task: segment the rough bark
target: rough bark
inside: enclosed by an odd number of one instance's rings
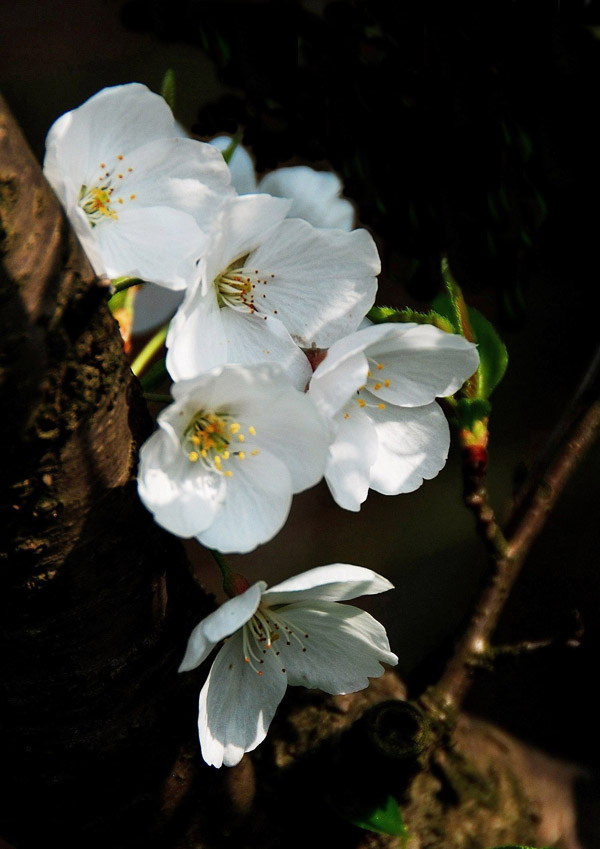
[[[138,500],[135,483],[137,445],[147,436],[151,425],[137,384],[127,365],[115,322],[106,306],[106,290],[99,286],[87,261],[39,167],[4,105],[0,103],[0,138],[1,332],[3,481],[1,498],[0,617],[3,659],[0,690],[3,715],[0,742],[2,770],[0,833],[17,838],[20,846],[40,845],[60,836],[60,845],[108,845],[130,845],[125,835],[128,831],[146,846],[160,788],[179,740],[170,720],[178,708],[175,673],[186,627],[178,596],[189,581],[180,544],[157,527]],[[197,600],[197,616],[207,609],[201,598]],[[164,572],[169,563],[169,587]]]
[[[157,527],[139,503],[134,482],[137,447],[151,428],[139,390],[125,361],[118,330],[86,260],[40,170],[4,105],[0,103],[1,370],[4,413],[0,423],[5,449],[1,501],[0,602],[3,666],[0,678],[1,729],[0,833],[19,847],[144,847],[214,849],[221,847],[339,846],[345,849],[400,846],[399,839],[369,834],[348,823],[343,816],[385,792],[397,794],[405,811],[412,849],[484,847],[507,842],[556,843],[568,849],[577,849],[570,791],[578,772],[529,751],[486,726],[461,718],[452,741],[403,706],[404,690],[391,672],[353,696],[327,697],[315,691],[291,690],[277,715],[267,741],[235,769],[215,771],[202,764],[195,735],[196,696],[207,666],[179,680],[175,670],[191,625],[207,611],[208,602],[189,579],[180,544]]]

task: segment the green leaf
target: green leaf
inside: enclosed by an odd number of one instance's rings
[[[173,69],[168,69],[164,75],[161,87],[161,94],[164,99],[173,112],[175,108],[175,96],[176,92],[175,77],[175,73]]]
[[[503,377],[508,363],[508,355],[506,347],[491,323],[476,309],[468,306],[468,315],[475,340],[478,344],[480,360],[477,383],[477,399],[487,399]],[[440,294],[434,300],[432,306],[435,311],[448,319],[452,324],[456,332],[460,332],[455,306],[447,294]]]
[[[359,818],[347,817],[353,824],[361,828],[378,833],[406,837],[408,833],[400,810],[394,797],[389,795],[384,805],[375,808],[368,814]]]

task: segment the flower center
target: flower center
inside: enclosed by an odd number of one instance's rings
[[[309,634],[303,632],[287,623],[279,611],[272,610],[261,603],[254,615],[246,624],[243,629],[243,641],[244,661],[259,675],[263,675],[260,666],[265,663],[262,655],[266,654],[271,649],[278,658],[281,654],[282,646],[291,647],[293,643],[303,652],[307,651],[304,641],[309,639]],[[282,667],[280,672],[285,673],[286,669]]]
[[[367,383],[357,389],[357,397],[355,400],[360,408],[377,408],[384,410],[386,406],[382,401],[375,405],[367,403],[364,398],[360,397],[361,393],[365,390],[375,394],[383,387],[389,387],[391,382],[390,379],[384,377],[382,373],[385,367],[384,362],[379,362],[373,358],[368,358],[369,369],[367,373]],[[345,420],[349,418],[349,414],[347,411],[344,415]]]
[[[245,256],[236,260],[224,271],[215,278],[214,282],[219,308],[228,307],[240,311],[252,314],[261,312],[261,299],[267,299],[266,286],[276,276],[272,273],[262,274],[258,269],[244,266],[249,256]],[[267,315],[262,316],[266,321]]]
[[[256,436],[256,430],[252,425],[246,426],[234,421],[232,416],[227,413],[221,413],[198,411],[190,421],[183,434],[182,447],[191,463],[198,463],[206,469],[230,477],[234,474],[227,461],[244,461],[247,456],[254,457],[259,454],[258,448],[247,452],[243,447],[246,440]]]
[[[80,207],[86,214],[92,229],[104,220],[118,220],[118,215],[114,208],[115,204],[124,205],[126,198],[118,193],[123,188],[124,182],[134,168],[123,165],[124,156],[119,155],[115,166],[109,169],[104,161],[99,166],[100,174],[91,186],[83,184],[80,189],[78,197],[78,203]],[[136,199],[136,194],[130,194],[127,200],[132,201]],[[115,197],[115,187],[118,191]]]

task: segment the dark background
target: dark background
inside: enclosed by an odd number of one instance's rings
[[[523,2],[489,2],[466,7],[447,3],[444,10],[415,15],[415,2],[240,2],[83,0],[75,4],[26,0],[17,4],[1,1],[0,85],[37,155],[42,159],[44,137],[52,121],[105,86],[139,80],[158,91],[167,68],[175,70],[178,120],[202,139],[240,128],[261,172],[290,162],[337,169],[362,223],[376,236],[383,262],[379,303],[424,307],[440,289],[439,262],[443,251],[467,297],[493,321],[509,346],[508,375],[492,397],[490,491],[500,517],[507,516],[515,484],[524,478],[564,409],[599,342],[598,206],[598,109],[600,34],[591,4],[546,4],[542,14]],[[274,541],[234,563],[252,579],[278,580],[316,565],[338,561],[370,566],[393,579],[397,591],[364,602],[384,623],[413,693],[433,679],[486,571],[485,556],[461,501],[460,463],[455,445],[446,469],[414,494],[392,498],[371,494],[359,515],[347,513],[333,503],[324,485],[297,497],[288,524]],[[552,752],[598,766],[595,688],[600,652],[598,526],[600,451],[595,449],[571,481],[549,525],[536,544],[503,617],[498,637],[501,642],[557,637],[555,647],[499,663],[495,674],[481,672],[467,706]],[[218,578],[210,560],[191,544],[206,585],[218,593]],[[565,645],[574,625],[573,611],[579,611],[585,630],[580,649]]]

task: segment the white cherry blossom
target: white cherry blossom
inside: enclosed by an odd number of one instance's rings
[[[278,168],[265,175],[257,182],[253,161],[246,149],[238,144],[228,164],[231,174],[232,185],[240,195],[258,192],[292,200],[292,204],[287,217],[300,218],[319,228],[334,228],[349,231],[353,228],[355,215],[352,203],[341,196],[343,188],[340,178],[332,171],[318,171],[306,165]],[[218,136],[209,142],[223,152],[230,146],[232,139],[227,136]]]
[[[136,276],[172,289],[184,289],[194,275],[196,262],[204,247],[209,229],[225,197],[232,194],[229,172],[219,152],[213,146],[177,136],[172,113],[163,98],[137,83],[103,89],[77,108],[61,116],[52,126],[47,136],[44,174],[56,192],[96,273],[112,279],[124,276]]]
[[[291,201],[260,194],[237,197],[225,205],[216,224],[213,238],[200,263],[200,278],[195,288],[189,290],[182,305],[171,323],[167,339],[167,368],[175,380],[191,378],[204,370],[226,362],[249,363],[272,360],[280,364],[298,388],[304,388],[312,371],[300,348],[328,347],[336,340],[356,329],[374,300],[380,264],[375,242],[366,230],[347,231],[318,229],[299,219],[285,219]]]
[[[394,588],[388,580],[369,569],[345,564],[334,564],[310,570],[268,589],[266,582],[260,581],[226,602],[197,625],[190,637],[180,671],[192,670],[201,664],[220,641],[225,639],[200,694],[198,728],[203,757],[208,764],[218,767],[237,765],[244,753],[254,750],[263,740],[288,684],[320,689],[331,694],[349,693],[368,687],[369,679],[383,675],[383,663],[395,665],[398,659],[391,651],[384,627],[369,614],[355,607],[339,603],[363,595],[379,593]]]
[[[195,537],[206,546],[225,552],[247,552],[272,538],[283,526],[291,505],[292,495],[316,484],[323,476],[328,444],[327,428],[310,398],[292,387],[277,365],[259,364],[251,369],[237,365],[223,366],[192,380],[175,383],[172,388],[174,402],[160,413],[157,419],[159,428],[141,448],[138,476],[138,488],[141,499],[159,524],[180,537]]]
[[[358,511],[368,495],[369,488],[387,495],[412,492],[427,479],[434,478],[446,463],[450,439],[447,421],[435,398],[453,395],[477,369],[479,361],[476,346],[460,336],[447,333],[428,325],[390,323],[366,327],[334,344],[315,371],[309,386],[309,394],[331,425],[333,435],[325,475],[326,481],[336,502],[345,509]]]

